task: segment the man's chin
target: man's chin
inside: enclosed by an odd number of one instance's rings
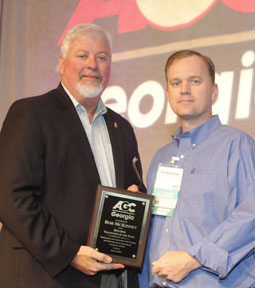
[[[81,95],[85,98],[95,98],[100,96],[103,91],[103,86],[97,87],[99,86],[95,87],[89,86],[91,87],[85,86],[87,87],[83,86],[83,87],[79,85],[78,87],[77,87],[80,94]]]
[[[89,94],[81,94],[84,98],[89,99],[91,99],[96,98],[100,96],[100,92],[99,94],[97,93],[93,93]]]

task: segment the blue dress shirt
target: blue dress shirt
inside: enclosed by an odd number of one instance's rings
[[[255,287],[255,154],[255,141],[244,132],[228,126],[222,125],[217,115],[197,127],[183,134],[180,127],[173,136],[173,141],[158,151],[152,160],[147,177],[148,193],[152,194],[157,171],[159,163],[169,164],[173,155],[180,158],[178,165],[184,169],[180,192],[176,207],[173,215],[169,217],[157,216],[153,217],[150,235],[142,273],[139,277],[140,287],[167,287],[214,288],[221,287],[242,288]],[[185,279],[178,283],[174,283],[158,277],[152,270],[151,263],[164,255],[168,251],[185,251],[202,263],[202,267],[191,272]]]

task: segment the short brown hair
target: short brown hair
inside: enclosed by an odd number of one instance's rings
[[[174,60],[179,59],[180,59],[195,55],[198,56],[203,59],[208,69],[209,75],[211,79],[213,84],[215,83],[215,66],[212,60],[208,57],[196,51],[192,50],[180,50],[171,55],[168,59],[166,63],[165,70],[166,81],[168,81],[167,78],[167,73],[169,68],[174,61]]]

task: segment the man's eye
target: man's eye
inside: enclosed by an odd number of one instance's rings
[[[103,56],[101,55],[97,57],[98,60],[102,62],[107,62],[108,61],[108,57],[107,56]]]
[[[192,78],[191,83],[195,85],[199,85],[201,82],[201,80],[199,79],[193,79]]]
[[[172,87],[178,87],[180,85],[180,81],[172,81],[171,84]]]

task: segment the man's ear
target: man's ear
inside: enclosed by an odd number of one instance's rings
[[[214,82],[212,89],[212,95],[211,99],[212,101],[212,105],[215,104],[218,98],[218,85],[215,83]]]
[[[59,58],[58,68],[61,75],[62,73],[63,75],[64,69],[64,59],[61,55]]]

